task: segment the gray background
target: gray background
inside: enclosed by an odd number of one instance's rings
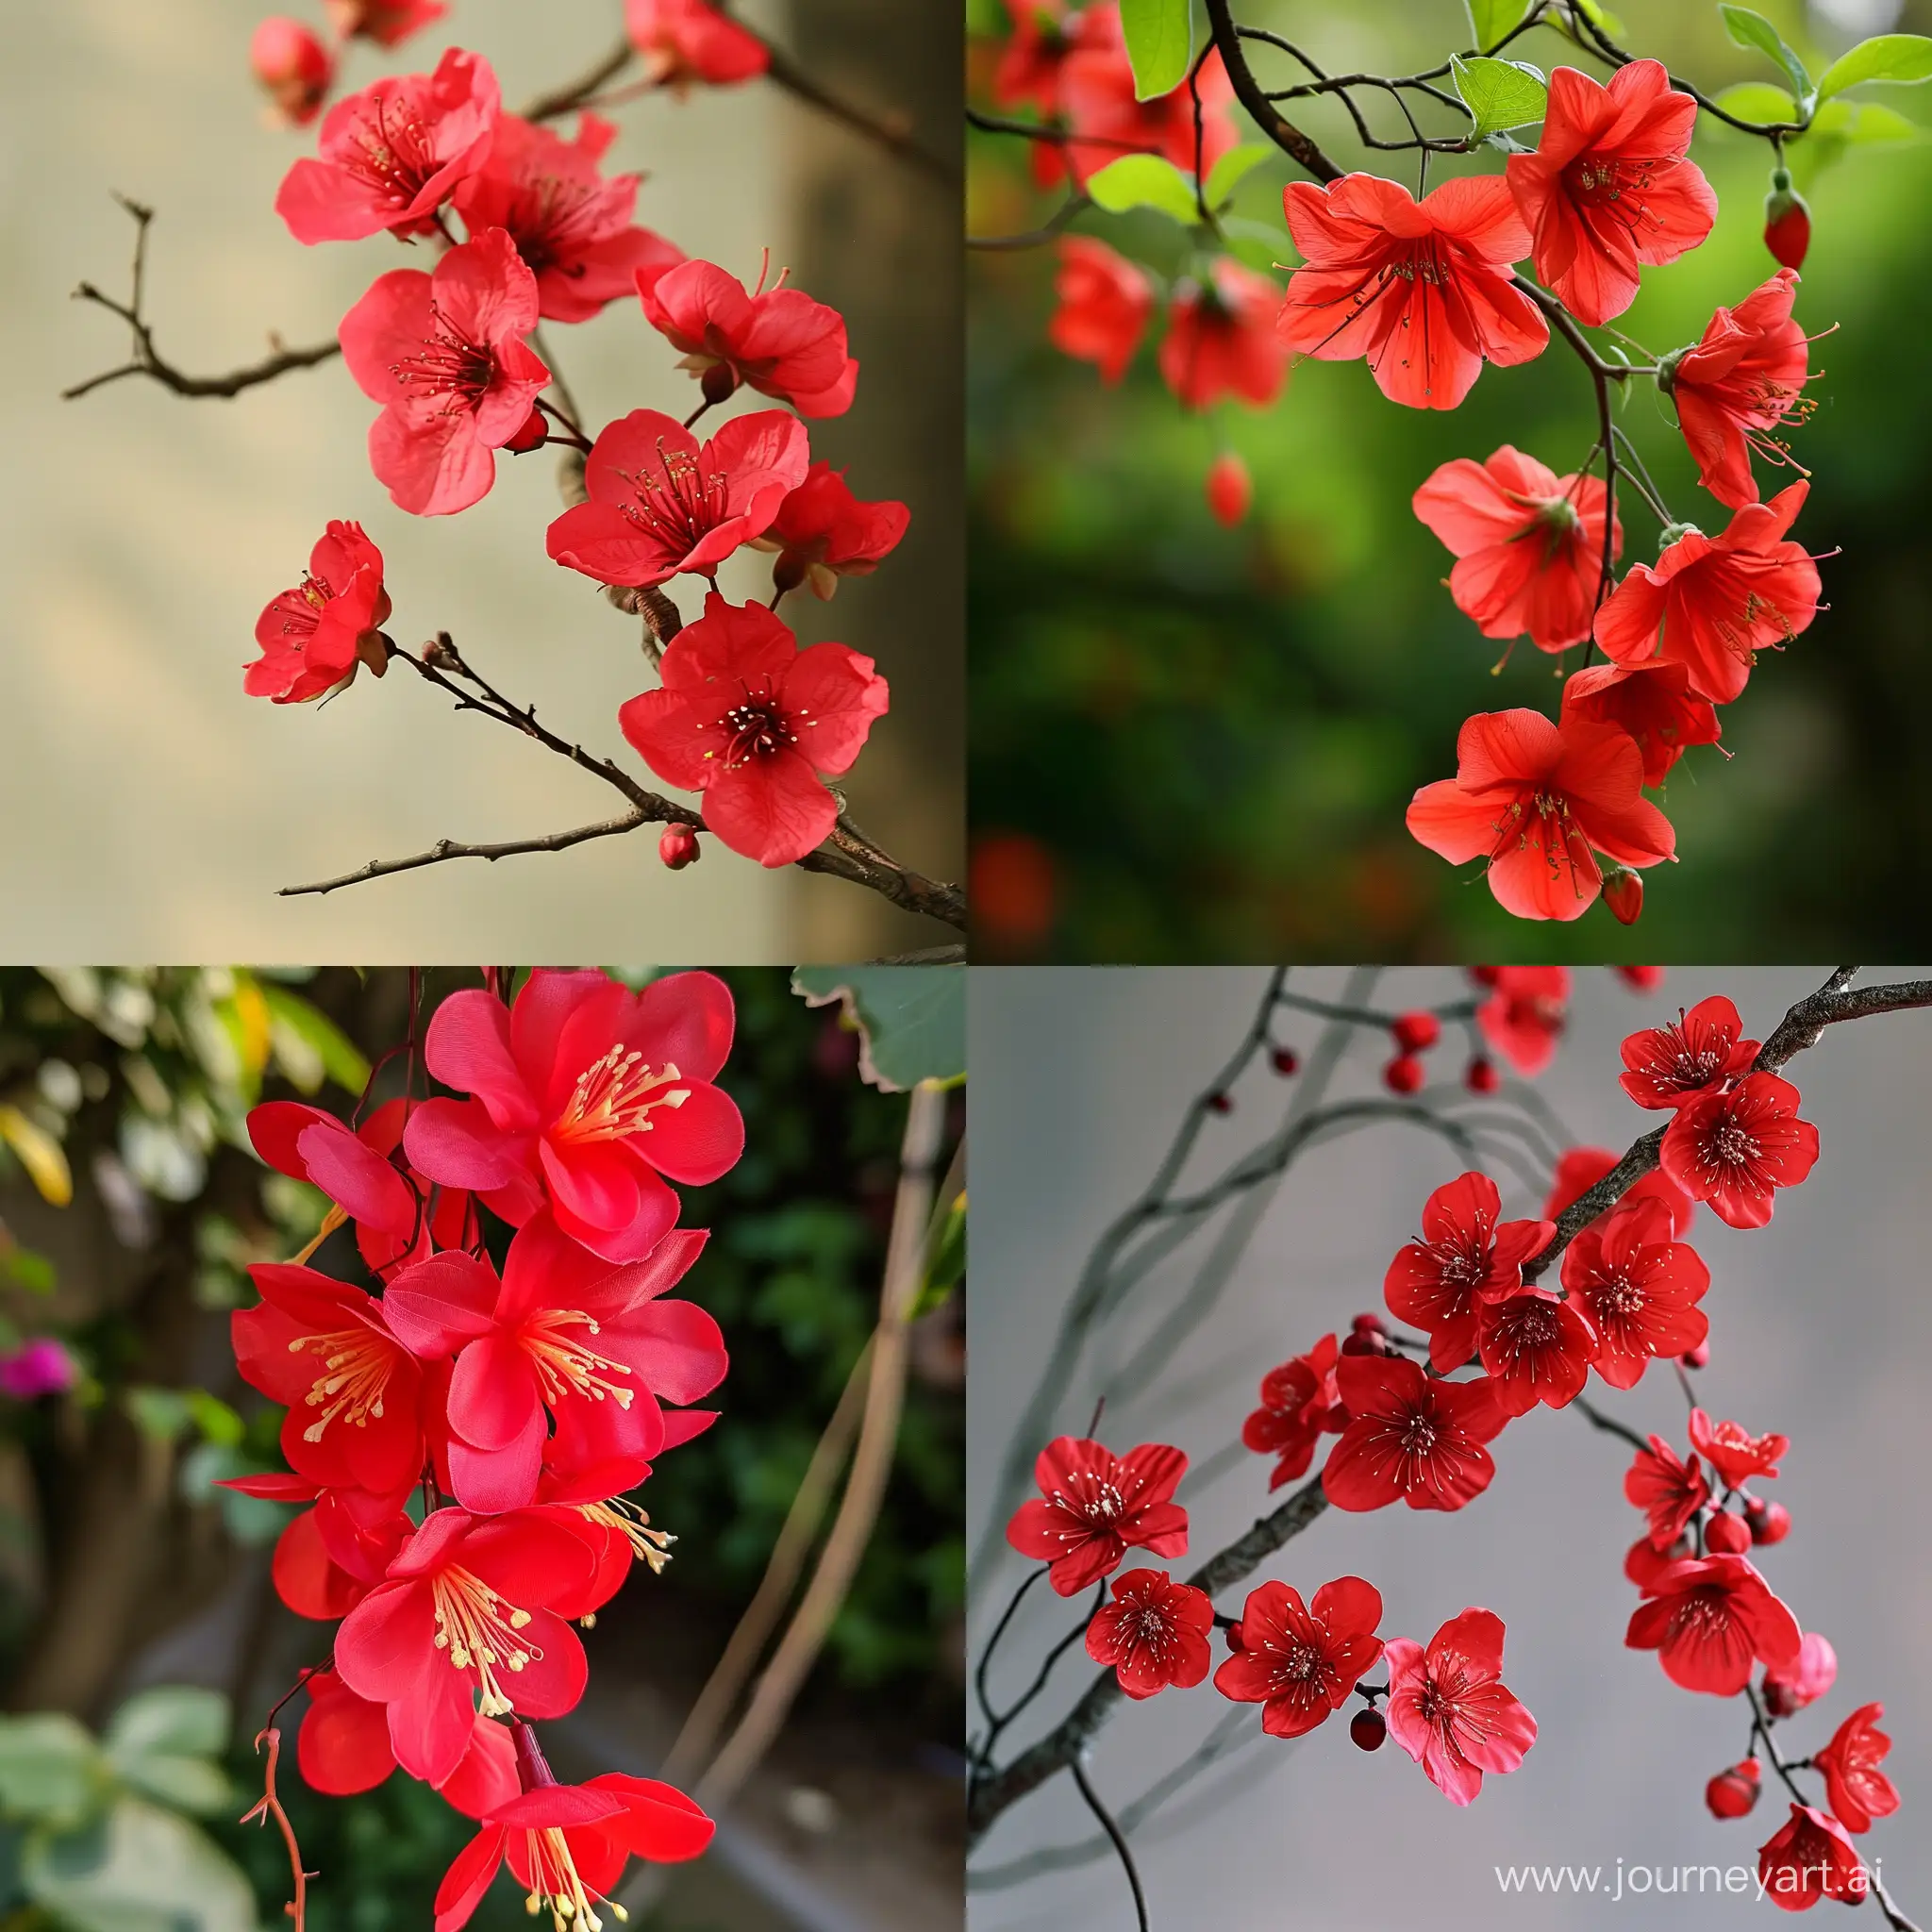
[[[34,959],[625,958],[750,960],[850,957],[947,938],[841,881],[764,873],[714,844],[695,870],[666,874],[649,832],[489,867],[470,860],[313,900],[278,901],[274,891],[434,842],[521,838],[602,819],[620,808],[608,789],[402,675],[358,685],[322,710],[244,698],[240,682],[259,608],[298,575],[328,517],[359,518],[385,552],[403,645],[446,627],[501,689],[534,702],[550,725],[646,775],[617,733],[616,706],[648,684],[630,623],[542,553],[542,529],[559,511],[549,455],[501,461],[491,495],[458,518],[415,519],[394,508],[366,468],[367,404],[337,362],[226,401],[183,401],[139,378],[64,405],[56,391],[123,360],[126,331],[67,295],[83,277],[124,296],[132,233],[109,189],[156,206],[148,302],[161,353],[194,374],[257,359],[272,328],[297,344],[325,339],[376,273],[415,260],[386,238],[305,250],[272,212],[276,183],[314,135],[266,126],[245,58],[264,0],[66,0],[5,8],[8,57],[0,72],[0,413],[8,431],[0,520],[0,950]],[[859,494],[910,502],[912,535],[878,577],[786,607],[806,639],[837,637],[876,656],[895,697],[850,787],[858,821],[921,871],[956,877],[961,841],[957,201],[766,84],[623,106],[611,168],[648,170],[637,218],[754,281],[763,245],[812,293],[846,307],[864,372],[852,417],[812,428],[813,453],[849,463]],[[810,71],[855,100],[910,109],[938,153],[955,153],[958,72],[955,15],[938,0],[810,0],[798,31],[783,0],[748,0],[744,15],[801,47]],[[511,106],[585,69],[619,32],[618,0],[461,0],[446,21],[388,56],[358,42],[342,85],[427,67],[452,40],[491,58]],[[692,385],[630,302],[586,325],[545,332],[594,424],[642,405],[687,411]],[[770,577],[756,562],[725,587],[740,598]]]
[[[1259,1572],[1303,1590],[1353,1571],[1382,1590],[1385,1633],[1426,1638],[1469,1603],[1493,1607],[1507,1624],[1505,1680],[1536,1714],[1542,1735],[1520,1772],[1489,1780],[1473,1808],[1454,1809],[1398,1749],[1357,1753],[1338,1720],[1293,1745],[1264,1739],[1191,1787],[1170,1826],[1158,1820],[1136,1839],[1154,1926],[1360,1928],[1703,1924],[1774,1907],[1751,1899],[1505,1899],[1491,1873],[1496,1864],[1747,1864],[1787,1811],[1770,1786],[1747,1821],[1720,1824],[1703,1809],[1703,1782],[1745,1750],[1744,1703],[1681,1692],[1622,1638],[1637,1595],[1620,1567],[1641,1521],[1620,1494],[1629,1449],[1570,1415],[1536,1410],[1500,1439],[1494,1484],[1464,1512],[1326,1513]],[[1932,1068],[1932,1012],[1839,1025],[1790,1068],[1824,1145],[1809,1183],[1781,1194],[1769,1229],[1737,1234],[1701,1209],[1691,1241],[1712,1268],[1713,1361],[1699,1382],[1710,1409],[1794,1440],[1774,1494],[1792,1512],[1791,1537],[1761,1556],[1771,1585],[1839,1650],[1839,1687],[1788,1727],[1786,1749],[1803,1756],[1860,1702],[1883,1699],[1904,1809],[1860,1840],[1908,1915],[1932,1911],[1932,1864],[1919,1822],[1931,1782],[1932,1670],[1923,1621],[1932,1566],[1922,1532],[1928,1428],[1923,1365],[1932,1342],[1924,1258],[1932,1225],[1922,1108]],[[1001,1550],[974,1578],[973,1656],[1024,1571],[991,1522],[992,1477],[1093,1237],[1144,1185],[1185,1107],[1241,1038],[1264,979],[1257,971],[1003,970],[974,974],[974,1239],[969,1534]],[[1381,1126],[1307,1155],[1268,1206],[1220,1305],[1143,1397],[1110,1404],[1100,1435],[1118,1451],[1146,1440],[1174,1441],[1199,1465],[1235,1438],[1262,1372],[1380,1301],[1380,1277],[1432,1188],[1460,1170],[1452,1151],[1401,1126]],[[1579,974],[1568,1038],[1540,1087],[1579,1140],[1622,1147],[1654,1124],[1614,1084],[1619,1039],[1713,991],[1729,992],[1759,1038],[1824,970],[1682,968],[1644,999],[1598,969]],[[1092,1774],[1105,1798],[1124,1805],[1186,1755],[1231,1707],[1206,1687],[1124,1710],[1101,1736]],[[972,1897],[972,1932],[1115,1931],[1133,1923],[1123,1874],[1111,1858]],[[1185,1569],[1227,1542],[1266,1508],[1267,1460],[1246,1455],[1208,1485],[1182,1484],[1194,1532]],[[976,1854],[981,1868],[1091,1835],[1092,1824],[1064,1776],[1008,1814]],[[1263,1136],[1291,1096],[1266,1070],[1248,1076],[1231,1120],[1211,1124],[1196,1161],[1210,1174]],[[997,1680],[1009,1698],[1077,1612],[1036,1590]],[[1591,1389],[1626,1421],[1682,1438],[1686,1407],[1672,1377],[1656,1370],[1629,1395]],[[1461,975],[1419,968],[1384,974],[1376,1004],[1395,1008],[1455,997]],[[1334,1092],[1376,1091],[1387,1041],[1365,1035],[1344,1064]],[[1055,1427],[1078,1434],[1108,1378],[1104,1365],[1065,1390]],[[1149,1306],[1172,1307],[1205,1242],[1156,1275]],[[1047,1707],[1056,1719],[1093,1669],[1076,1651]],[[1459,1079],[1464,1053],[1454,1032],[1431,1060],[1437,1078]],[[1290,984],[1335,996],[1342,974],[1292,974]],[[1284,1037],[1312,1042],[1318,1023],[1287,1017]],[[1507,1213],[1535,1205],[1501,1175]]]

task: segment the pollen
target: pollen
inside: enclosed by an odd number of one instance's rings
[[[366,1327],[356,1327],[299,1337],[288,1344],[291,1354],[313,1353],[321,1357],[323,1368],[304,1400],[306,1405],[322,1411],[303,1432],[305,1441],[321,1442],[329,1424],[340,1418],[358,1428],[384,1415],[383,1396],[395,1361],[394,1346]]]
[[[680,1108],[689,1097],[689,1090],[674,1086],[682,1076],[675,1065],[668,1062],[660,1070],[648,1065],[639,1050],[627,1050],[619,1042],[578,1075],[571,1096],[552,1128],[552,1138],[571,1144],[617,1141],[653,1128],[649,1115],[659,1108]]]
[[[562,1399],[575,1395],[594,1401],[612,1400],[627,1410],[637,1391],[632,1385],[610,1378],[632,1374],[629,1366],[601,1355],[560,1331],[579,1326],[592,1336],[600,1332],[597,1321],[578,1310],[544,1310],[526,1321],[519,1331],[521,1343],[535,1369],[545,1403],[554,1408]]]
[[[580,1513],[590,1522],[623,1533],[637,1557],[647,1564],[654,1574],[661,1574],[670,1558],[670,1545],[677,1540],[675,1535],[651,1526],[647,1512],[620,1495],[602,1502],[578,1505]]]
[[[437,1573],[431,1580],[436,1648],[446,1651],[454,1668],[464,1673],[475,1672],[480,1690],[479,1709],[484,1716],[504,1716],[515,1708],[496,1673],[519,1674],[533,1661],[542,1661],[543,1651],[519,1635],[533,1621],[529,1612],[508,1603],[470,1572],[453,1564]]]

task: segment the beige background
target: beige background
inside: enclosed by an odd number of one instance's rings
[[[255,359],[272,328],[297,343],[322,340],[375,275],[410,259],[388,238],[305,250],[272,212],[276,182],[311,138],[264,126],[244,58],[258,0],[71,0],[45,8],[10,2],[0,95],[0,411],[8,428],[0,525],[0,952],[37,959],[623,958],[757,961],[846,957],[947,939],[840,881],[768,874],[711,843],[699,868],[668,875],[648,833],[490,866],[467,860],[314,900],[279,900],[275,889],[433,843],[524,837],[593,821],[622,808],[609,790],[402,675],[358,684],[327,707],[271,708],[240,689],[259,608],[293,580],[329,516],[359,518],[386,554],[399,643],[448,628],[485,675],[558,730],[641,771],[615,728],[615,707],[646,685],[631,625],[542,555],[542,528],[558,510],[549,455],[500,461],[494,491],[459,518],[414,519],[394,508],[365,465],[368,405],[337,362],[226,401],[184,402],[138,378],[64,405],[56,391],[123,359],[125,333],[109,315],[66,299],[83,277],[124,294],[132,233],[109,189],[155,205],[148,307],[162,354],[196,374]],[[896,697],[851,787],[855,816],[910,865],[956,877],[959,841],[958,518],[942,492],[958,488],[954,213],[947,195],[763,85],[624,107],[610,166],[648,169],[638,218],[751,279],[766,243],[809,291],[847,305],[864,376],[854,416],[813,436],[815,453],[851,463],[858,493],[910,501],[914,536],[883,575],[790,616],[807,637],[839,637],[876,655]],[[575,74],[616,38],[616,0],[460,0],[449,22],[390,57],[358,45],[344,84],[428,65],[452,37],[492,59],[512,104]],[[644,405],[686,411],[691,387],[630,303],[548,334],[592,422]],[[871,73],[832,36],[805,54],[827,82],[879,104],[917,95],[923,36],[905,33],[915,8],[868,1],[831,8],[849,31],[888,19],[904,71]],[[799,43],[781,0],[753,0],[744,15]],[[944,113],[949,50],[919,106]],[[944,269],[922,274],[916,255],[942,236]],[[726,589],[742,597],[766,575],[756,564]],[[931,388],[937,407],[908,408],[913,380]],[[935,341],[951,373],[932,384]]]

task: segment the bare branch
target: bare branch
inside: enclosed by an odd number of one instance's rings
[[[522,119],[535,123],[556,119],[591,103],[591,97],[619,75],[631,60],[634,50],[627,37],[622,37],[606,55],[577,78],[535,98],[522,109]]]
[[[493,843],[466,843],[445,839],[423,853],[397,859],[374,860],[353,872],[318,882],[280,889],[278,896],[325,895],[341,888],[451,860],[466,858],[496,859],[527,853],[560,851],[595,839],[625,834],[652,822],[647,813],[636,808],[616,818],[541,837]]]

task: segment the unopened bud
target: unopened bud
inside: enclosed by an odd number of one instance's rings
[[[738,377],[734,366],[727,362],[715,362],[706,368],[700,381],[701,393],[708,404],[715,406],[730,398],[738,386]]]
[[[1406,1095],[1418,1091],[1425,1082],[1425,1070],[1421,1060],[1410,1054],[1405,1053],[1389,1061],[1383,1072],[1384,1084],[1392,1091]]]
[[[250,43],[250,59],[255,77],[271,97],[280,117],[290,125],[305,125],[316,118],[335,75],[333,59],[317,37],[303,23],[274,15],[260,22]]]
[[[691,825],[679,823],[669,825],[660,836],[658,848],[660,858],[667,868],[677,871],[696,862],[701,857],[701,849],[696,830]]]
[[[523,425],[504,446],[513,454],[522,454],[541,446],[547,439],[548,427],[545,418],[540,409],[533,408]]]
[[[1390,1027],[1397,1045],[1407,1054],[1416,1054],[1432,1048],[1441,1039],[1441,1024],[1434,1013],[1424,1010],[1414,1010],[1398,1015]]]
[[[1760,1791],[1760,1763],[1755,1757],[1748,1757],[1710,1779],[1707,1787],[1706,1799],[1708,1809],[1719,1819],[1741,1817],[1754,1808]]]
[[[1707,1366],[1710,1358],[1710,1350],[1707,1340],[1684,1351],[1677,1358],[1686,1369],[1700,1370]]]
[[[1464,1082],[1468,1091],[1481,1094],[1491,1094],[1499,1091],[1501,1083],[1500,1073],[1493,1061],[1485,1056],[1478,1055],[1471,1059],[1465,1072]]]
[[[1626,868],[1619,868],[1608,874],[1603,882],[1602,894],[1605,905],[1618,923],[1626,926],[1634,924],[1641,915],[1643,901],[1643,882],[1640,874]]]
[[[1213,458],[1205,480],[1205,493],[1211,514],[1225,527],[1236,527],[1245,519],[1252,502],[1252,480],[1244,460],[1236,452],[1224,450]]]
[[[1744,1519],[1749,1530],[1752,1542],[1761,1545],[1774,1544],[1784,1540],[1790,1530],[1790,1511],[1780,1503],[1754,1498],[1746,1506]]]
[[[1298,1055],[1291,1048],[1282,1047],[1274,1049],[1271,1057],[1273,1068],[1276,1074],[1285,1077],[1292,1075],[1298,1072],[1300,1064]]]
[[[1811,226],[1809,207],[1792,187],[1789,171],[1781,168],[1773,172],[1771,192],[1766,198],[1764,239],[1768,250],[1781,266],[1795,271],[1801,269],[1809,245]]]
[[[1707,1551],[1723,1554],[1741,1555],[1751,1546],[1751,1533],[1744,1521],[1737,1515],[1721,1509],[1710,1517],[1705,1526],[1705,1543]]]
[[[1362,1751],[1374,1751],[1381,1747],[1387,1734],[1387,1723],[1380,1711],[1371,1708],[1358,1711],[1351,1721],[1350,1733],[1352,1741]]]

